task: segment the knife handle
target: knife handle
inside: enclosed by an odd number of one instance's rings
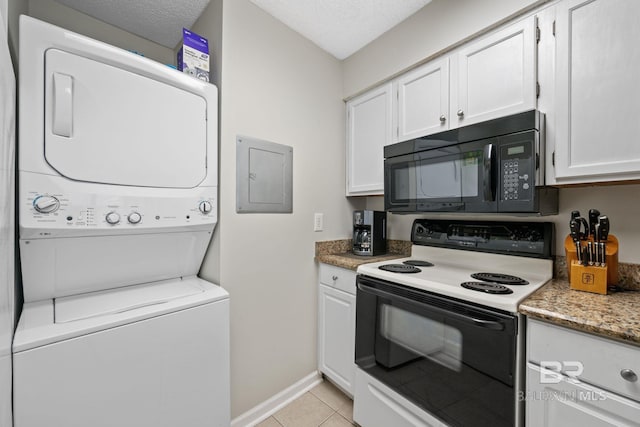
[[[598,222],[600,225],[599,235],[599,239],[597,240],[607,241],[609,233],[610,225],[608,217],[605,215],[603,215],[598,217]]]
[[[590,209],[588,214],[589,226],[589,233],[595,237],[595,224],[598,223],[599,215],[600,217],[600,212],[596,209]]]

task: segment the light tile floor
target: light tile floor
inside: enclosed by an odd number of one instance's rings
[[[354,425],[353,420],[353,401],[328,381],[324,381],[264,421],[256,425],[256,427],[349,427]]]

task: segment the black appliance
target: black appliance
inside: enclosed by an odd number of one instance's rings
[[[536,110],[526,112],[463,127],[391,145],[384,147],[384,189],[385,211],[397,213],[436,212],[481,212],[526,213],[546,215],[558,213],[558,189],[544,186],[544,137],[545,131],[543,114]]]
[[[362,255],[369,256],[378,255],[386,253],[386,212],[381,211],[363,210],[357,210],[353,212],[353,253],[357,255]]]

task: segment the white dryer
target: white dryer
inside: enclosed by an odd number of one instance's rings
[[[217,221],[217,87],[145,58],[22,15],[20,22],[19,139],[19,233],[24,305],[14,339],[14,427],[133,426],[228,426],[230,422],[229,381],[229,298],[225,289],[196,277]]]

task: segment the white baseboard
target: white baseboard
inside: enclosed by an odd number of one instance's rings
[[[250,427],[266,419],[288,404],[314,387],[323,380],[319,372],[315,371],[301,379],[289,387],[232,420],[231,427]]]

